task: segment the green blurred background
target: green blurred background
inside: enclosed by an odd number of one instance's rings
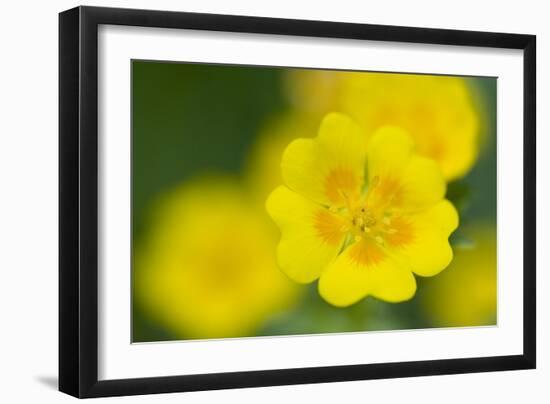
[[[266,123],[293,107],[285,93],[285,75],[288,69],[277,68],[134,61],[132,65],[132,218],[133,248],[139,248],[139,244],[150,232],[150,210],[159,196],[201,173],[216,171],[242,176],[247,167],[248,157]],[[256,331],[256,335],[273,335],[374,330],[423,328],[446,325],[464,325],[443,322],[426,309],[432,290],[438,281],[437,276],[433,278],[417,278],[418,290],[415,298],[405,303],[389,304],[370,297],[348,308],[335,308],[323,301],[317,292],[316,283],[304,287],[304,292],[293,308],[270,318]],[[460,212],[462,226],[451,236],[455,251],[476,249],[475,226],[480,225],[496,230],[496,78],[466,78],[476,107],[484,117],[481,122],[482,145],[479,160],[467,176],[449,184],[447,197],[456,205]],[[134,296],[133,309],[132,341],[137,342],[182,339],[182,335],[177,334],[144,312]],[[495,324],[497,314],[493,311],[473,325]],[[473,235],[466,230],[473,224]]]

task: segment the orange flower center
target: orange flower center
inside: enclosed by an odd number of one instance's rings
[[[392,215],[386,212],[380,212],[377,214],[373,210],[366,206],[362,206],[355,211],[351,213],[351,231],[356,237],[372,239],[379,245],[384,245],[387,237],[397,234],[398,230],[392,226]]]
[[[340,167],[333,170],[326,176],[325,183],[325,192],[330,202],[335,205],[341,205],[345,202],[346,198],[354,198],[358,197],[357,192],[360,186],[358,179],[354,173],[350,170],[345,168]]]
[[[395,205],[395,200],[400,188],[398,182],[389,180],[382,180],[378,177],[374,177],[365,196],[361,200],[347,197],[346,203],[347,209],[343,212],[349,222],[348,229],[357,239],[361,239],[369,241],[381,246],[387,245],[396,246],[401,246],[410,242],[413,237],[413,230],[409,221],[391,208]]]
[[[373,260],[380,255],[374,252],[381,252],[380,248],[387,246],[396,247],[403,246],[411,242],[414,236],[413,227],[409,220],[396,209],[399,205],[401,188],[399,182],[388,178],[381,181],[377,176],[372,179],[366,193],[361,197],[358,187],[354,187],[354,182],[345,170],[335,170],[327,182],[334,193],[331,199],[339,201],[328,210],[323,208],[316,212],[313,223],[317,235],[328,245],[338,245],[345,234],[351,234],[363,246],[370,246],[370,254],[356,257],[358,261]]]

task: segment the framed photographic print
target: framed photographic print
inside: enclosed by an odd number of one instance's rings
[[[60,13],[60,261],[59,390],[79,398],[535,368],[535,36],[525,35],[173,12],[80,7]]]

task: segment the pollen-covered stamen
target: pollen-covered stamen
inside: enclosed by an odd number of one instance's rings
[[[397,233],[397,229],[393,228],[392,225],[392,220],[390,215],[386,214],[381,221],[382,227],[381,225],[380,231],[383,233],[392,235],[393,234]]]
[[[377,221],[372,211],[371,211],[366,207],[363,206],[352,213],[351,217],[351,221],[354,229],[361,233],[370,233],[377,223]]]
[[[399,223],[395,222],[396,218],[392,213],[375,211],[366,206],[364,205],[353,211],[351,215],[351,222],[350,229],[355,234],[356,239],[367,238],[373,241],[378,245],[383,246],[390,242],[399,236]]]
[[[382,247],[387,244],[388,240],[397,235],[398,231],[392,224],[393,213],[385,208],[386,204],[381,204],[371,198],[378,192],[383,184],[378,176],[374,176],[370,181],[370,185],[365,195],[361,198],[356,195],[352,195],[343,189],[338,189],[338,194],[345,207],[330,206],[329,209],[332,213],[336,214],[345,220],[344,224],[340,228],[340,232],[350,232],[354,235],[356,240],[366,237]]]

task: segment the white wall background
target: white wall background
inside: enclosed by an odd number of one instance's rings
[[[57,59],[57,13],[80,4],[73,1],[27,1],[4,3],[0,31],[0,274],[0,401],[8,403],[30,402],[51,403],[69,402],[71,398],[56,391],[57,375]],[[325,384],[119,398],[108,401],[133,403],[170,402],[208,403],[212,402],[269,403],[309,401],[332,403],[336,401],[357,402],[417,403],[512,402],[547,403],[550,398],[548,383],[550,379],[550,317],[547,311],[550,307],[550,248],[550,235],[544,227],[549,224],[548,206],[550,197],[545,174],[550,170],[549,147],[550,118],[546,112],[550,107],[550,72],[550,27],[545,2],[526,0],[520,2],[474,1],[447,2],[414,0],[372,2],[345,0],[323,3],[318,1],[190,0],[189,1],[90,1],[87,5],[142,8],[341,21],[476,30],[529,33],[538,35],[537,91],[538,115],[538,255],[538,370]]]

